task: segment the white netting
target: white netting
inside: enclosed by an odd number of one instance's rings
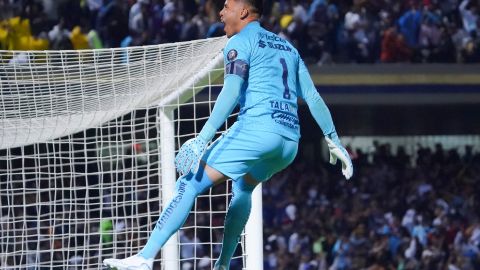
[[[43,142],[99,125],[133,110],[162,102],[165,98],[178,97],[178,90],[204,69],[218,54],[225,42],[225,38],[179,43],[168,46],[164,45],[100,50],[34,52],[30,51],[0,51],[0,85],[1,97],[0,118],[2,130],[0,145],[0,149]]]
[[[225,37],[184,43],[117,49],[75,51],[18,52],[0,51],[0,211],[0,269],[102,269],[101,261],[107,257],[124,257],[134,254],[143,246],[159,215],[162,199],[162,162],[160,152],[160,134],[158,116],[161,111],[175,109],[176,147],[199,131],[212,107],[212,91],[217,91],[222,82],[222,69],[212,69],[222,60],[221,51],[226,41]],[[193,211],[179,237],[181,258],[178,263],[184,269],[211,269],[212,259],[218,255],[220,238],[228,197],[228,185],[221,185],[205,196],[198,199]],[[238,268],[243,266],[243,258],[235,260]],[[193,244],[195,237],[199,243]]]

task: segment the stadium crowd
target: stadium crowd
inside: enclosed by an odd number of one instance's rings
[[[319,64],[336,63],[420,62],[461,63],[480,62],[479,0],[413,0],[407,1],[385,0],[265,0],[265,10],[262,23],[266,28],[283,36],[296,45],[306,62]],[[0,0],[0,49],[18,50],[75,49],[132,46],[191,40],[224,35],[223,26],[219,21],[218,13],[223,4],[222,0],[37,0]]]
[[[264,185],[264,247],[265,269],[332,270],[361,269],[375,270],[390,269],[455,270],[469,270],[480,269],[480,216],[478,210],[480,206],[480,153],[474,153],[471,146],[466,146],[466,154],[461,157],[456,149],[446,150],[439,143],[435,149],[420,148],[415,159],[407,154],[401,146],[393,155],[390,145],[377,145],[373,154],[367,155],[359,150],[355,151],[354,158],[355,175],[352,181],[345,181],[338,172],[328,165],[320,166],[298,160],[288,169],[276,176]]]

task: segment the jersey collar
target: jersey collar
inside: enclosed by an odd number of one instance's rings
[[[243,31],[248,28],[250,28],[259,27],[260,25],[259,21],[255,20],[256,21],[252,21],[247,24],[241,31]]]

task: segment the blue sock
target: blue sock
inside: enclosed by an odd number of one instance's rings
[[[155,258],[157,254],[170,237],[184,224],[188,216],[197,196],[202,193],[214,184],[206,174],[203,169],[199,169],[196,175],[191,174],[180,177],[177,181],[176,186],[176,191],[167,207],[163,209],[163,210],[152,233],[145,246],[138,254],[146,259]]]
[[[229,270],[230,261],[235,251],[242,232],[246,224],[250,214],[251,208],[251,200],[252,192],[255,187],[246,183],[242,177],[236,181],[233,182],[232,192],[233,194],[226,217],[225,216],[224,235],[221,253],[215,265],[215,267],[223,266],[225,270]]]

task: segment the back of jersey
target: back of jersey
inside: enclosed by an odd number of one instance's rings
[[[246,81],[240,100],[241,111],[238,120],[242,127],[246,129],[269,131],[282,135],[293,140],[299,140],[299,124],[297,112],[297,72],[300,58],[296,49],[287,41],[277,35],[262,28],[258,22],[251,22],[237,34],[230,39],[225,48],[225,76],[236,75],[242,76]]]

